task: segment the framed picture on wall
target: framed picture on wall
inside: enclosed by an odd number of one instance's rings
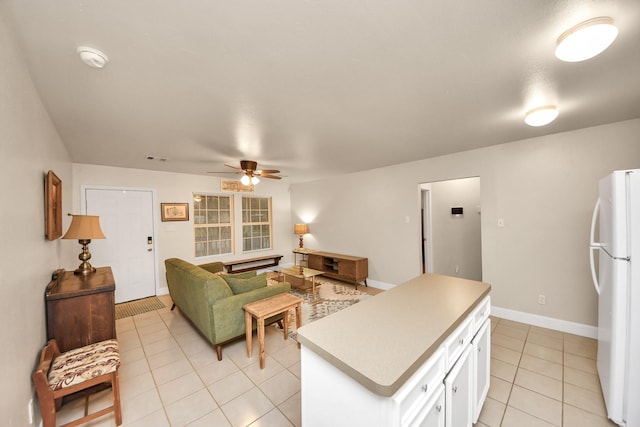
[[[165,222],[168,221],[189,221],[189,203],[161,203],[161,221]]]
[[[48,240],[54,240],[62,236],[62,182],[53,171],[49,170],[45,178],[45,235]]]

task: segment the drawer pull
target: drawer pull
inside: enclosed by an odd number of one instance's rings
[[[442,408],[442,405],[437,405],[436,408],[437,412],[441,412]]]
[[[453,386],[452,390],[453,390],[454,393],[457,393],[457,388],[458,390],[457,386]]]
[[[464,344],[464,338],[460,338],[459,340],[459,344],[462,345]]]
[[[422,391],[426,393],[428,389],[428,384],[424,384],[424,386],[423,384],[421,388],[422,390]]]

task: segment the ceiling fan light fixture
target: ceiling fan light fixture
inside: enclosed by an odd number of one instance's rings
[[[254,176],[252,176],[251,179],[251,183],[255,185],[259,183],[260,181],[258,177]]]
[[[616,38],[619,30],[613,24],[614,20],[610,17],[598,17],[587,20],[572,27],[559,36],[555,53],[556,57],[562,61],[571,62],[577,62],[586,60],[596,56],[608,48]]]
[[[110,61],[107,55],[101,51],[93,48],[84,46],[77,47],[77,52],[80,56],[81,60],[87,65],[92,68],[101,69]]]
[[[526,124],[530,126],[537,127],[546,125],[550,123],[558,117],[559,111],[555,105],[546,105],[544,106],[538,107],[528,111],[525,116],[524,120]]]
[[[249,176],[245,174],[245,175],[242,176],[240,180],[243,185],[245,185],[245,186],[250,184],[251,180]]]

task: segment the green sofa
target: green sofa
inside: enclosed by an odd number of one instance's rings
[[[245,316],[242,306],[247,303],[291,291],[291,285],[285,281],[270,286],[266,286],[266,274],[256,275],[256,271],[225,275],[214,274],[223,271],[223,263],[215,262],[198,266],[177,258],[165,259],[167,285],[173,302],[180,310],[216,348],[218,360],[222,360],[222,344],[245,335]],[[272,323],[282,319],[282,314],[267,319],[265,323]]]

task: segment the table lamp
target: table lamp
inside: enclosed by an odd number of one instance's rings
[[[74,270],[74,274],[79,275],[86,275],[94,273],[96,270],[89,262],[91,255],[88,249],[88,245],[92,239],[104,239],[105,237],[101,229],[98,216],[86,215],[76,215],[68,214],[73,217],[68,230],[62,239],[77,239],[82,247],[82,251],[78,257],[82,262],[78,268]]]
[[[303,235],[308,233],[309,232],[307,224],[295,224],[294,227],[294,234],[298,234],[299,236],[299,247],[303,249]]]

